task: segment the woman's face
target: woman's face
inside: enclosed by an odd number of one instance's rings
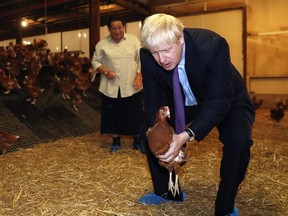
[[[111,36],[114,41],[118,43],[123,38],[124,34],[124,27],[121,21],[115,21],[111,22],[109,30]]]
[[[180,62],[183,50],[184,41],[183,34],[178,43],[162,43],[156,48],[149,48],[149,50],[152,55],[157,63],[166,70],[169,71],[174,69],[179,63]]]

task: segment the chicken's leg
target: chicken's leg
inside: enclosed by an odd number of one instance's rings
[[[179,187],[179,182],[178,184],[179,179],[179,175],[177,173],[175,176],[175,183],[173,193],[174,198],[177,194],[180,194]]]
[[[173,194],[174,198],[177,194],[180,194],[179,187],[179,178],[180,168],[181,164],[177,162],[174,162],[174,166],[175,178],[175,182],[173,187],[174,187]]]
[[[169,171],[169,177],[168,190],[172,192],[173,195],[174,193],[174,184],[172,178],[172,173],[174,173]]]

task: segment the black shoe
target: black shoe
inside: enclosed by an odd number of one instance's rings
[[[110,145],[110,153],[114,153],[118,151],[121,147],[122,146],[114,145]]]
[[[114,153],[118,151],[121,147],[121,144],[120,137],[115,137],[117,138],[113,138],[113,143],[114,144],[110,145],[110,153]]]
[[[134,138],[133,147],[135,150],[139,151],[144,154],[146,153],[145,150],[145,149],[141,140],[139,136],[135,136]]]

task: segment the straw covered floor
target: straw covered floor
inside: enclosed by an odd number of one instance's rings
[[[221,144],[218,140],[217,130],[213,130],[205,140],[199,143],[195,142],[188,143],[188,161],[183,167],[180,177],[181,185],[187,196],[187,200],[181,204],[143,205],[137,202],[138,198],[153,191],[145,154],[132,150],[132,139],[128,137],[123,139],[123,148],[115,154],[111,155],[108,148],[112,139],[95,132],[79,137],[61,139],[54,142],[39,144],[32,148],[23,149],[0,156],[1,171],[0,192],[0,215],[74,215],[167,215],[212,216],[215,197],[219,180],[219,167],[221,156]],[[254,141],[249,169],[244,182],[239,191],[236,204],[240,211],[240,216],[283,216],[288,215],[288,174],[287,170],[288,158],[288,117],[286,116],[278,123],[271,120],[267,109],[261,109],[257,111],[253,135]]]

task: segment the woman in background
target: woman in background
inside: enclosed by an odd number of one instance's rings
[[[101,125],[100,134],[112,134],[113,142],[109,149],[111,153],[118,151],[121,146],[120,135],[130,135],[134,136],[133,148],[144,153],[144,151],[139,136],[139,129],[144,117],[143,113],[142,96],[142,76],[140,70],[141,69],[139,53],[140,47],[140,42],[137,37],[131,34],[125,33],[125,24],[121,16],[113,15],[108,19],[108,29],[110,34],[96,44],[95,51],[92,60],[92,64],[96,72],[100,73],[100,81],[99,90],[101,94],[102,105],[101,106]]]

